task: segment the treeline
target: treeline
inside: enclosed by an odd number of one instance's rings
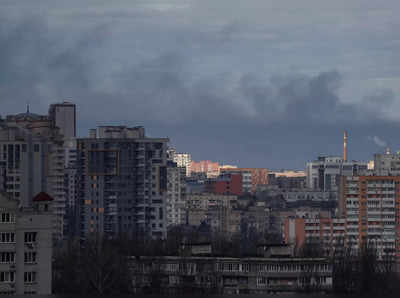
[[[53,293],[68,294],[125,294],[131,292],[131,283],[129,270],[124,243],[120,240],[108,240],[93,238],[82,243],[71,239],[65,243],[62,247],[57,248],[54,253],[53,268]]]
[[[257,256],[257,242],[274,242],[279,241],[279,236],[273,235],[263,235],[252,228],[243,227],[242,231],[246,230],[247,232],[238,233],[229,238],[223,233],[212,231],[208,225],[203,224],[197,227],[187,226],[176,226],[170,229],[165,240],[157,240],[140,233],[133,234],[129,237],[122,235],[118,239],[108,240],[95,237],[88,239],[84,242],[73,239],[68,240],[61,246],[54,249],[53,278],[53,293],[74,294],[80,293],[85,294],[95,293],[100,294],[128,294],[131,290],[131,282],[129,278],[130,274],[127,260],[127,256],[177,256],[181,254],[181,243],[188,243],[207,242],[212,245],[212,256],[225,256],[234,257]]]
[[[53,292],[65,294],[127,294],[132,292],[129,265],[127,261],[127,256],[177,256],[181,254],[181,243],[209,242],[212,246],[212,256],[245,257],[257,256],[257,244],[261,242],[265,244],[280,242],[279,236],[271,234],[261,234],[249,227],[243,227],[246,232],[238,233],[229,238],[222,233],[212,232],[209,226],[204,225],[197,227],[179,226],[169,229],[166,240],[155,240],[138,233],[129,237],[122,236],[118,239],[107,240],[94,237],[84,242],[69,240],[61,247],[55,249],[53,271]],[[303,243],[302,247],[295,248],[295,257],[313,258],[324,257],[330,258],[333,270],[333,292],[340,294],[359,294],[363,296],[370,295],[378,297],[386,296],[400,291],[400,282],[396,267],[397,263],[393,251],[385,254],[379,254],[377,247],[371,244],[364,246],[360,249],[355,249],[340,243],[335,247],[334,251],[327,251],[323,249],[319,241]],[[313,277],[318,273],[312,271],[302,272],[304,278],[309,281],[309,291],[318,290],[318,285],[312,283]]]
[[[360,248],[356,248],[349,245],[345,245],[343,238],[334,248],[332,251],[323,249],[323,247],[319,241],[310,241],[306,242],[300,247],[295,250],[298,257],[312,258],[325,257],[330,258],[333,272],[333,292],[337,294],[346,294],[358,295],[364,297],[368,296],[375,297],[379,297],[390,296],[400,292],[400,277],[397,266],[396,258],[394,250],[381,252],[373,242],[364,245]],[[313,273],[308,272],[309,275]]]

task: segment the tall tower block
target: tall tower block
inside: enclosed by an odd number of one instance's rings
[[[344,133],[343,144],[343,161],[346,162],[347,160],[347,132],[345,129]]]

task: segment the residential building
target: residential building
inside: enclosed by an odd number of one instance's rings
[[[288,203],[299,201],[306,201],[308,200],[316,202],[337,201],[338,197],[337,192],[333,191],[324,191],[309,189],[289,189],[281,192],[282,195]]]
[[[184,224],[186,223],[186,210],[185,206],[186,190],[186,184],[185,180],[186,174],[186,169],[179,167],[174,163],[168,161],[167,174],[167,205],[166,209],[167,213],[167,225],[170,226]]]
[[[241,224],[240,231],[243,233],[249,233],[252,229],[252,231],[256,231],[260,234],[264,236],[271,232],[270,209],[266,206],[265,202],[259,202],[253,206],[248,206],[245,210],[241,210]]]
[[[166,154],[168,138],[154,138],[146,137],[143,126],[130,128],[123,126],[103,126],[98,128],[98,135],[92,131],[90,138],[77,138],[77,164],[78,186],[78,201],[79,205],[78,212],[80,237],[84,239],[88,236],[95,234],[109,238],[117,237],[122,234],[131,236],[135,233],[143,233],[156,238],[164,238],[166,234],[167,218],[166,214],[167,200],[167,158]]]
[[[251,175],[251,193],[255,193],[258,185],[263,185],[268,184],[268,169],[260,168],[231,168],[225,167],[220,169],[220,173],[222,174],[227,173],[241,173],[239,174],[245,173],[246,178],[245,180],[247,184],[250,181],[247,181],[249,176]],[[246,185],[246,190],[248,189]]]
[[[173,157],[173,162],[175,162],[176,163],[178,167],[184,167],[186,170],[186,176],[189,177],[191,176],[191,155],[187,153],[180,153],[174,152]]]
[[[33,198],[31,206],[27,207],[20,207],[19,201],[15,199],[7,193],[0,193],[0,295],[8,295],[13,294],[22,295],[27,294],[50,295],[52,290],[52,241],[53,227],[52,198],[45,193],[40,193]]]
[[[231,235],[240,230],[240,211],[234,209],[237,203],[237,196],[231,195],[223,195],[205,193],[201,194],[187,194],[186,199],[186,206],[188,214],[188,225],[199,226],[202,222],[209,224],[214,232],[219,232],[227,236]]]
[[[342,177],[340,187],[339,207],[337,217],[317,215],[313,216],[297,216],[293,218],[287,218],[285,225],[285,238],[288,243],[295,243],[299,246],[308,239],[318,239],[326,250],[331,252],[339,246],[345,246],[357,250],[367,243],[372,244],[376,247],[379,256],[390,254],[400,258],[400,176],[377,176],[373,172],[368,176],[358,176]]]
[[[230,194],[239,196],[243,194],[243,179],[242,174],[238,173],[225,173],[216,178],[206,180],[206,191],[210,193],[219,194],[223,194],[230,195]]]
[[[58,127],[60,133],[63,137],[67,139],[76,137],[76,105],[72,103],[65,101],[61,103],[51,104],[49,110],[48,114],[53,127]]]
[[[308,162],[306,168],[306,175],[307,173],[306,184],[307,188],[320,190],[327,191],[338,191],[338,187],[340,182],[340,176],[352,176],[361,174],[368,170],[368,163],[364,162],[354,161],[344,161],[342,157],[319,157],[317,161]]]
[[[346,219],[346,225],[347,243],[356,249],[368,242],[373,242],[381,255],[387,253],[394,254],[398,259],[400,255],[400,176],[378,176],[371,172],[371,176],[360,176],[346,177],[342,179],[341,197],[339,207],[339,214]]]
[[[205,173],[208,179],[209,178],[214,178],[218,176],[219,176],[219,166],[218,162],[213,162],[209,160],[205,160],[197,162],[193,161],[191,163],[191,173]]]
[[[277,177],[289,177],[287,178],[294,177],[306,177],[306,173],[304,171],[290,170],[282,170],[280,171],[274,171],[269,173],[276,175],[274,176]]]
[[[216,257],[193,256],[189,257],[149,257],[141,256],[139,257],[131,257],[129,263],[132,274],[132,282],[135,292],[140,293],[145,289],[151,288],[156,282],[162,294],[172,294],[185,293],[184,289],[191,293],[226,294],[265,294],[283,292],[297,292],[302,291],[306,288],[317,291],[331,291],[333,270],[330,260],[325,258],[262,257],[244,258]]]
[[[389,176],[387,175],[396,176],[400,176],[400,153],[396,153],[392,154],[389,151],[384,154],[374,154],[374,159],[373,163],[374,165],[373,169],[375,174],[381,176]]]
[[[304,172],[300,171],[287,171],[285,172],[272,172],[268,174],[268,184],[271,185],[276,185],[280,188],[283,189],[301,189],[306,188],[306,176]]]
[[[322,249],[324,254],[328,256],[333,254],[334,250],[340,248],[344,245],[346,237],[346,222],[344,218],[333,218],[318,212],[311,212],[306,215],[294,217],[288,217],[285,222],[284,233],[284,239],[285,243],[293,245],[300,250],[305,243],[316,244]]]
[[[0,190],[4,191],[14,198],[20,200],[22,206],[27,207],[32,205],[32,199],[34,195],[42,191],[49,193],[54,199],[53,208],[54,216],[54,237],[56,241],[62,238],[64,229],[65,210],[64,165],[63,137],[59,132],[58,128],[52,126],[52,122],[47,115],[39,115],[30,113],[28,108],[27,112],[15,115],[8,115],[5,120],[0,125],[0,172],[3,176],[0,180],[6,182],[0,185]]]

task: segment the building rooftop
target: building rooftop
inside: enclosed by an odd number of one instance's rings
[[[53,201],[54,200],[51,196],[44,192],[40,192],[40,193],[36,195],[33,199],[33,202],[50,201]]]

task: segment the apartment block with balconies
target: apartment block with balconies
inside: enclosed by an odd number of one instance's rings
[[[13,294],[35,294],[46,295],[51,294],[52,268],[52,243],[53,221],[52,204],[53,198],[44,193],[37,194],[34,199],[31,207],[20,208],[19,202],[6,193],[0,193],[0,295]]]

